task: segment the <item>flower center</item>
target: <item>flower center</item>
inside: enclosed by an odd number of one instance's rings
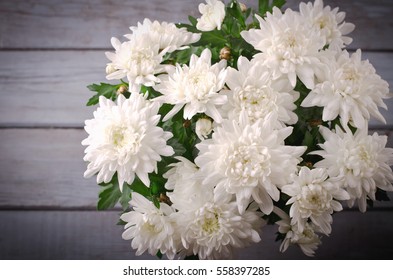
[[[188,101],[209,102],[209,94],[215,86],[216,82],[215,80],[215,76],[208,72],[208,67],[199,67],[202,69],[195,69],[191,70],[185,77],[184,81],[186,82],[186,97]]]
[[[375,159],[373,155],[369,150],[366,145],[360,144],[355,147],[347,151],[345,155],[345,166],[348,172],[352,172],[355,176],[366,177],[370,177],[374,174],[376,169],[378,168],[378,164]]]
[[[135,48],[130,50],[127,68],[135,75],[146,75],[151,74],[151,73],[160,62],[158,57],[155,55],[153,50],[149,48]]]
[[[355,68],[353,67],[344,67],[343,72],[343,77],[345,80],[353,82],[357,82],[358,81],[360,77]]]
[[[290,35],[290,37],[289,35],[286,41],[287,45],[291,48],[294,48],[297,44],[296,38],[295,37]]]
[[[228,149],[226,160],[223,162],[226,166],[226,170],[225,174],[233,179],[237,181],[237,183],[243,186],[252,186],[257,184],[259,178],[268,176],[270,173],[270,155],[267,147],[252,144],[250,145],[241,145],[230,147],[229,151]]]
[[[259,119],[263,118],[269,113],[278,109],[276,104],[277,98],[276,93],[269,87],[265,86],[261,88],[254,87],[249,85],[245,87],[236,91],[234,97],[238,111],[245,110],[247,113],[251,121],[255,121]]]
[[[322,213],[330,208],[330,203],[333,197],[320,185],[310,184],[303,187],[301,194],[298,200],[300,208],[300,211],[304,211],[306,212],[309,210],[313,211],[314,214]]]
[[[157,227],[149,222],[145,222],[143,225],[144,230],[150,233],[159,233],[160,231]]]
[[[136,154],[139,150],[141,146],[141,141],[143,137],[143,133],[141,134],[136,131],[131,127],[118,126],[113,128],[110,132],[110,136],[111,142],[115,148],[119,151],[125,151],[132,154]]]
[[[202,225],[202,230],[209,235],[212,234],[220,229],[219,218],[219,217],[218,213],[214,212],[215,213],[209,213],[204,217],[204,221]]]
[[[314,231],[310,228],[305,228],[303,232],[302,233],[303,237],[309,240],[313,239],[315,235]]]

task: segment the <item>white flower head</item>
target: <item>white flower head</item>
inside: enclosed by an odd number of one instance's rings
[[[314,76],[316,69],[320,63],[317,57],[318,52],[325,46],[325,40],[314,27],[298,13],[291,10],[287,9],[284,14],[275,6],[272,13],[267,13],[265,18],[255,15],[260,24],[260,29],[251,29],[247,31],[242,31],[241,36],[257,50],[262,52],[255,55],[255,59],[257,59],[273,71],[273,79],[279,78],[283,75],[287,77],[294,88],[295,86],[297,77],[304,83],[307,88],[312,89],[314,86]]]
[[[343,48],[348,45],[352,42],[352,38],[342,35],[346,35],[353,31],[355,27],[353,23],[346,23],[344,20],[345,16],[345,12],[338,12],[338,8],[331,9],[330,6],[324,6],[322,0],[315,0],[314,4],[310,2],[306,3],[303,2],[299,4],[300,15],[310,22],[313,27],[318,29],[328,45],[336,47]]]
[[[261,63],[255,60],[249,61],[247,58],[240,56],[237,63],[238,70],[228,67],[228,73],[226,82],[230,90],[226,92],[228,96],[228,103],[223,106],[223,110],[229,119],[239,119],[244,110],[251,122],[266,118],[270,113],[275,113],[277,117],[277,123],[276,127],[280,128],[285,126],[285,124],[292,124],[296,123],[298,119],[297,115],[292,111],[296,109],[295,101],[300,97],[298,92],[292,91],[292,87],[287,79],[283,77],[274,80],[272,79],[271,70]]]
[[[203,15],[197,19],[197,23],[196,28],[201,31],[211,31],[217,28],[219,30],[221,29],[221,25],[224,19],[225,15],[225,5],[222,1],[216,0],[206,0],[207,5],[203,3],[199,4],[199,12]]]
[[[301,106],[306,107],[318,106],[323,107],[323,114],[322,118],[325,122],[333,120],[339,116],[344,127],[349,123],[358,128],[363,128],[372,115],[373,116],[386,124],[385,119],[378,110],[378,106],[387,109],[383,99],[390,98],[388,83],[382,79],[376,72],[373,66],[366,60],[361,61],[361,51],[359,50],[350,56],[348,52],[344,51],[334,56],[327,52],[324,61],[327,68],[320,73],[319,81],[314,88],[303,101]]]
[[[111,61],[110,66],[116,70],[106,76],[107,80],[127,78],[129,82],[131,92],[139,92],[141,85],[152,86],[156,84],[160,80],[154,75],[166,71],[166,66],[160,64],[162,61],[163,53],[159,51],[159,43],[153,42],[148,34],[141,34],[140,36],[134,36],[131,40],[121,43],[118,39],[113,37],[110,41],[115,49],[115,53],[109,52],[105,53],[107,57]]]
[[[173,192],[167,192],[167,195],[170,199],[172,203],[172,207],[179,211],[195,211],[213,199],[213,189],[202,185],[202,180],[197,176],[198,172],[198,168],[195,164],[183,157],[175,157],[180,161],[170,165],[171,169],[163,175],[167,180],[165,188]]]
[[[333,220],[331,214],[335,211],[337,212],[342,210],[342,205],[336,200],[348,200],[350,195],[342,188],[339,180],[333,180],[329,178],[325,169],[319,168],[311,170],[306,167],[302,167],[298,176],[294,178],[294,182],[288,185],[282,187],[282,192],[287,194],[292,197],[288,200],[287,204],[292,204],[290,211],[291,223],[297,225],[300,232],[304,231],[308,219],[310,219],[316,226],[320,228],[321,232],[327,235],[331,234],[331,224]]]
[[[210,119],[206,118],[199,118],[196,123],[195,131],[197,135],[200,140],[206,139],[211,133],[213,130],[213,123]]]
[[[223,124],[215,129],[211,139],[204,140],[195,146],[200,150],[195,162],[200,168],[200,173],[205,176],[203,183],[210,186],[215,186],[215,194],[224,193],[235,194],[239,211],[243,213],[253,198],[259,205],[261,210],[266,214],[270,214],[273,208],[272,198],[276,202],[279,198],[278,186],[282,186],[290,182],[291,175],[297,171],[297,165],[300,161],[300,156],[305,152],[305,147],[285,146],[284,141],[292,132],[292,127],[287,127],[276,131],[272,127],[274,123],[269,116],[266,120],[260,120],[252,125],[245,114],[239,122],[224,119]]]
[[[94,119],[86,120],[85,125],[85,129],[89,136],[82,141],[82,145],[86,145],[84,160],[89,162],[87,169],[85,173],[85,177],[90,177],[97,173],[97,183],[105,182],[106,183],[110,182],[116,171],[121,191],[124,181],[131,185],[136,175],[146,186],[150,185],[148,174],[157,169],[157,162],[161,160],[161,156],[170,156],[174,154],[173,148],[167,145],[166,141],[173,136],[171,133],[163,131],[163,129],[157,126],[160,119],[160,115],[158,115],[159,103],[148,101],[143,95],[133,92],[128,100],[122,95],[118,96],[117,104],[114,102],[101,96],[99,100],[99,107],[94,113]]]
[[[365,213],[367,204],[366,203],[367,198],[375,200],[376,189],[379,188],[386,191],[393,191],[393,174],[390,167],[393,163],[393,149],[385,147],[387,140],[387,136],[379,136],[376,132],[372,135],[367,135],[367,130],[358,129],[354,135],[348,128],[346,132],[337,127],[335,133],[324,127],[320,127],[320,131],[326,141],[319,146],[323,149],[311,153],[319,155],[324,158],[315,164],[316,167],[326,168],[328,173],[331,178],[337,177],[343,179],[343,183],[350,196],[349,203],[351,207],[356,199],[357,200],[361,211]]]
[[[152,44],[155,44],[159,46],[159,50],[163,52],[163,53],[172,52],[176,50],[186,48],[190,44],[197,42],[200,38],[201,34],[189,32],[184,28],[177,28],[175,24],[171,23],[154,21],[153,22],[149,19],[145,18],[142,24],[139,21],[137,26],[131,26],[132,34],[125,35],[129,40],[133,40],[135,36],[137,39],[139,35],[147,35],[151,38]]]
[[[225,197],[215,198],[214,201],[208,202],[196,211],[192,211],[181,213],[178,219],[182,222],[181,231],[182,242],[185,249],[182,254],[190,255],[191,254],[198,255],[200,259],[231,259],[233,248],[243,248],[252,243],[256,243],[260,241],[259,231],[265,222],[255,208],[246,210],[243,214],[239,213],[236,203],[230,200],[231,196],[226,195]]]
[[[274,212],[282,219],[275,223],[279,226],[278,232],[286,235],[280,246],[280,251],[285,252],[290,245],[298,245],[304,254],[310,257],[313,257],[318,247],[321,243],[319,235],[317,233],[316,226],[310,223],[306,223],[303,228],[303,230],[299,230],[299,227],[295,224],[291,223],[290,217],[283,211],[275,206]]]
[[[160,202],[160,209],[156,208],[153,203],[138,193],[133,192],[130,204],[133,208],[133,210],[121,215],[120,219],[126,222],[125,229],[122,235],[123,239],[128,240],[132,239],[131,245],[134,250],[135,248],[137,257],[147,251],[154,256],[160,251],[162,254],[166,254],[169,259],[173,259],[177,252],[178,244],[180,240],[176,227],[176,223],[173,218],[174,210],[166,204]]]
[[[162,119],[165,121],[172,117],[184,107],[183,119],[191,119],[196,113],[204,113],[219,123],[222,119],[217,107],[226,103],[227,97],[219,92],[224,86],[226,78],[226,61],[222,60],[218,63],[211,65],[211,50],[205,49],[198,58],[194,53],[191,57],[189,66],[176,64],[176,67],[169,69],[167,75],[160,75],[161,83],[153,87],[163,95],[156,98],[157,101],[175,105],[169,113]]]

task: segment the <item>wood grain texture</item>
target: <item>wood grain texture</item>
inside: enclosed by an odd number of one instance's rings
[[[82,178],[87,165],[83,160],[83,147],[80,142],[88,135],[81,129],[0,129],[0,209],[95,209],[99,190],[94,178],[88,179]],[[375,208],[393,208],[393,201],[389,202],[379,202],[375,203]],[[389,197],[393,200],[393,196],[391,192]],[[393,140],[388,144],[393,146]]]
[[[113,212],[72,211],[0,211],[0,220],[2,224],[2,229],[0,233],[0,259],[138,259],[156,259],[148,254],[136,257],[130,246],[130,241],[122,240],[121,235],[123,230],[122,226],[116,226],[120,214]],[[393,221],[391,212],[369,212],[362,214],[357,212],[347,211],[334,215],[333,229],[330,237],[323,237],[321,246],[317,251],[315,259],[390,259],[393,254],[393,244],[389,241],[393,233]],[[265,226],[262,232],[262,241],[255,245],[241,250],[235,255],[235,259],[310,259],[303,255],[298,247],[290,247],[286,253],[279,253],[279,243],[275,242],[276,226]]]
[[[0,48],[110,48],[110,38],[114,36],[119,37],[129,32],[128,27],[142,21],[145,17],[161,21],[180,22],[187,22],[187,15],[199,16],[198,5],[203,0],[152,0],[148,1],[126,0],[85,0],[81,1],[43,0],[28,1],[20,0],[2,0],[0,4]],[[369,1],[365,0],[349,1],[325,0],[324,3],[333,7],[338,7],[347,13],[346,21],[356,24],[356,29],[352,35],[354,41],[350,48],[361,48],[371,50],[392,50],[393,40],[391,35],[393,7],[390,0]],[[299,0],[288,0],[286,6],[298,10]],[[257,0],[243,0],[247,6],[256,6]]]
[[[77,129],[60,130],[56,129],[1,129],[0,134],[0,208],[7,208],[69,208],[86,208],[95,209],[99,188],[96,184],[95,179],[84,179],[83,174],[87,166],[83,161],[83,148],[80,141],[87,136],[83,130]]]
[[[30,125],[79,126],[83,126],[84,120],[92,117],[93,108],[85,106],[86,102],[94,94],[85,87],[89,84],[101,81],[105,82],[105,72],[106,58],[103,51],[39,51],[11,52],[0,52],[0,86],[0,109],[1,123],[7,126]]]
[[[105,67],[107,60],[103,51],[2,51],[0,55],[0,108],[0,126],[14,127],[21,126],[39,126],[82,127],[85,120],[91,118],[94,108],[85,106],[86,102],[94,94],[86,88],[87,84],[105,82]],[[393,87],[393,53],[363,52],[362,56],[373,64],[379,74]],[[393,126],[393,98],[386,101],[391,111],[380,110],[387,120],[388,125]],[[384,124],[374,120],[370,124],[380,126]]]

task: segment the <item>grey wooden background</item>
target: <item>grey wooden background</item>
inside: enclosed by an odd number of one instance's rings
[[[85,108],[85,103],[91,94],[85,87],[89,83],[104,81],[106,60],[103,52],[110,49],[110,36],[120,36],[129,32],[128,27],[147,17],[162,21],[185,22],[188,14],[198,16],[197,5],[202,0],[152,0],[148,1],[118,0],[0,0],[0,259],[131,259],[135,258],[128,241],[121,240],[122,227],[115,225],[120,211],[96,212],[95,207],[98,189],[94,179],[86,180],[83,175],[86,165],[83,161],[83,148],[80,143],[86,135],[83,129],[84,120],[92,117],[93,108]],[[364,214],[354,210],[347,210],[334,216],[333,232],[329,238],[325,237],[316,258],[323,259],[368,259],[393,258],[393,203],[378,203],[376,207]],[[356,30],[352,34],[354,41],[350,49],[362,48],[364,57],[369,59],[383,78],[393,85],[393,33],[393,8],[391,0],[374,1],[362,0],[341,1],[337,0],[328,0],[324,2],[347,12],[347,21],[356,24]],[[291,248],[285,255],[278,252],[279,244],[274,242],[276,227],[270,226],[265,229],[262,242],[256,246],[240,251],[237,257],[244,259],[298,259],[305,258],[297,248]],[[373,129],[390,136],[388,145],[393,147],[393,113],[383,112],[388,121],[387,126],[376,122],[371,123]],[[287,6],[296,7],[299,1],[291,0]],[[256,0],[243,1],[248,5],[255,5]],[[393,111],[393,101],[389,101],[389,107]]]

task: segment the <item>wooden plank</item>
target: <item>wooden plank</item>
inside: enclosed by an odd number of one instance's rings
[[[93,109],[85,106],[86,102],[94,94],[86,88],[86,84],[105,82],[105,67],[107,60],[103,51],[30,51],[26,52],[12,51],[0,51],[0,104],[0,126],[61,126],[82,127],[85,120],[91,118]],[[393,53],[363,52],[364,59],[368,58],[375,67],[378,73],[393,86],[393,68],[389,66],[393,64]],[[380,110],[387,120],[388,125],[393,126],[393,98],[387,101],[390,111]],[[379,126],[383,124],[377,121],[371,121],[372,125]]]
[[[82,129],[0,129],[0,209],[95,209],[99,189],[94,178],[84,180],[83,175],[87,165],[83,160],[83,152],[84,148],[80,143],[87,135]],[[389,202],[379,202],[375,204],[376,208],[393,207],[393,201]],[[393,200],[393,196],[391,192],[389,197]]]
[[[10,52],[0,52],[0,61],[2,61],[0,68],[0,109],[1,119],[0,123],[6,126],[33,126],[37,125],[70,126],[77,126],[82,127],[85,119],[92,117],[93,108],[85,106],[86,102],[94,94],[85,87],[89,84],[101,81],[105,82],[105,66],[107,62],[103,51],[44,51]]]
[[[2,0],[0,4],[0,48],[110,48],[110,38],[128,33],[128,26],[135,25],[138,21],[142,21],[145,17],[161,21],[186,22],[188,15],[199,16],[198,5],[203,0],[173,0],[169,2],[164,0],[138,1],[113,0],[109,2],[104,0],[93,1],[89,0],[82,1],[40,0],[34,2],[19,0]],[[356,29],[351,36],[355,39],[350,48],[359,48],[379,50],[392,50],[393,43],[391,33],[393,7],[390,0],[371,1],[363,0],[340,1],[336,0],[325,0],[324,3],[333,7],[339,7],[341,11],[347,12],[347,21],[356,24]],[[288,0],[288,6],[298,10],[298,0]],[[243,0],[247,6],[257,6],[257,0]]]
[[[56,129],[0,129],[0,136],[0,171],[0,208],[65,208],[95,208],[99,188],[96,184],[95,179],[84,179],[82,175],[87,166],[83,161],[83,148],[80,141],[87,136],[83,130],[75,129],[60,130]]]
[[[1,32],[0,47],[6,48],[110,48],[110,38],[114,36],[119,37],[130,32],[128,27],[146,18],[176,22],[180,21],[185,22],[188,16],[193,10],[197,10],[198,1],[172,0],[169,5],[166,0],[140,1],[135,1],[114,0],[109,2],[104,0],[92,1],[87,0],[83,1],[40,0],[33,3],[20,0],[7,0],[0,3]]]
[[[71,211],[0,211],[0,217],[2,228],[0,235],[0,259],[142,259],[156,259],[146,253],[139,257],[135,256],[129,241],[122,240],[121,235],[123,230],[122,226],[115,225],[119,217],[117,212]],[[333,230],[331,236],[322,238],[322,244],[318,250],[315,259],[391,259],[393,252],[393,243],[389,241],[393,233],[393,222],[391,218],[392,212],[369,212],[365,214],[350,211],[334,215]],[[286,253],[279,253],[279,243],[275,242],[276,226],[267,226],[263,229],[261,242],[251,247],[240,250],[234,258],[239,259],[309,259],[296,247],[290,247]]]

